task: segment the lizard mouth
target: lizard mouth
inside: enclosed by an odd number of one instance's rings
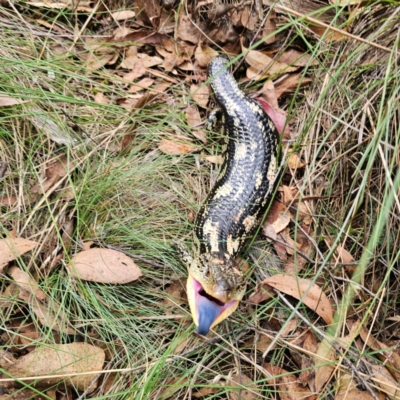
[[[195,310],[196,316],[195,320],[197,323],[198,327],[196,332],[205,336],[209,331],[209,329],[226,317],[221,318],[225,313],[228,310],[233,306],[237,306],[238,301],[234,300],[227,303],[223,302],[206,292],[200,282],[199,282],[193,278],[193,286],[195,293]]]

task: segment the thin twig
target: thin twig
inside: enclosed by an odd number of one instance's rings
[[[0,161],[0,179],[3,178],[8,167],[8,163],[2,161],[1,163]]]

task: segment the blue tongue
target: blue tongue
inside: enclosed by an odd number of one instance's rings
[[[198,322],[198,326],[196,332],[201,335],[205,336],[207,335],[212,324],[218,316],[221,310],[222,306],[219,305],[203,296],[199,295],[197,298]]]

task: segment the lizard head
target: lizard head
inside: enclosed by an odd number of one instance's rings
[[[189,274],[187,282],[187,291],[189,303],[193,319],[197,327],[197,333],[203,335],[207,335],[209,329],[215,326],[229,316],[235,311],[244,295],[246,287],[246,278],[240,270],[235,260],[228,255],[222,255],[214,253],[201,254],[197,259],[192,259],[189,265]]]

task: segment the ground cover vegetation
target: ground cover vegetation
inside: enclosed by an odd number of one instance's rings
[[[349,0],[313,1],[204,1],[178,0],[73,2],[63,1],[0,1],[0,229],[0,373],[0,399],[282,399],[398,399],[400,395],[400,277],[399,273],[400,225],[399,46],[400,8],[397,2]],[[243,91],[260,101],[281,132],[281,173],[268,214],[243,255],[243,268],[249,276],[248,292],[234,315],[214,329],[207,339],[195,334],[185,295],[186,272],[173,247],[174,240],[190,244],[194,218],[217,176],[223,139],[218,132],[206,132],[204,122],[215,105],[207,82],[206,65],[218,52],[232,55],[232,70]]]

